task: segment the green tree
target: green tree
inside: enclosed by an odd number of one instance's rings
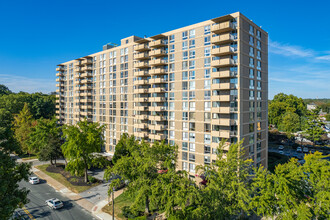
[[[62,142],[61,137],[61,128],[57,125],[57,120],[55,117],[52,119],[45,119],[41,118],[37,120],[36,126],[32,128],[28,144],[29,144],[29,150],[34,153],[37,153],[40,161],[46,161],[50,160],[52,164],[56,163],[56,159],[62,156],[61,146]]]
[[[201,202],[193,212],[194,219],[228,219],[234,216],[239,216],[244,213],[247,214],[249,210],[248,205],[250,201],[251,187],[249,183],[250,174],[251,172],[252,160],[243,160],[242,158],[245,150],[241,147],[242,142],[230,144],[228,153],[224,154],[225,143],[224,139],[219,145],[217,153],[217,158],[215,162],[210,165],[199,166],[198,171],[206,178],[207,186],[201,188],[199,195]]]
[[[182,171],[176,171],[177,163],[177,146],[171,146],[162,142],[160,143],[156,142],[150,146],[149,143],[136,141],[132,135],[129,139],[127,136],[122,136],[121,140],[118,144],[125,147],[125,153],[121,155],[119,159],[115,162],[113,167],[108,167],[105,173],[105,179],[112,179],[119,175],[122,179],[113,180],[109,187],[109,193],[112,193],[112,187],[117,186],[122,180],[128,180],[129,184],[125,192],[132,197],[133,203],[130,208],[136,214],[140,205],[144,205],[146,214],[150,212],[150,207],[156,207],[161,210],[165,210],[167,216],[175,212],[174,211],[176,206],[181,207],[181,209],[185,209],[187,201],[188,192],[191,187],[191,183],[186,172]]]
[[[321,137],[325,132],[324,133],[322,126],[325,124],[320,120],[319,113],[319,108],[316,109],[311,111],[308,111],[306,124],[305,126],[306,128],[304,132],[307,134],[307,138],[313,142],[315,145],[315,141],[319,141],[321,138]]]
[[[13,121],[12,114],[4,109],[0,109],[0,219],[9,219],[13,213],[16,208],[21,207],[28,202],[27,195],[29,191],[25,188],[19,188],[18,183],[23,180],[27,180],[29,175],[30,165],[25,163],[17,164],[13,158],[11,158],[10,153],[19,151],[18,146],[14,137],[12,126],[12,119]]]
[[[266,170],[262,170],[261,172],[257,172],[252,182],[254,195],[251,198],[250,208],[258,215],[272,218],[276,215],[278,219],[330,219],[330,165],[329,161],[321,159],[325,157],[318,152],[314,154],[305,155],[305,164],[302,166],[298,163],[296,159],[292,159],[287,163],[278,165],[275,169],[275,173],[273,174]]]
[[[28,105],[26,102],[23,108],[18,115],[14,116],[14,121],[15,137],[19,143],[21,148],[22,152],[27,153],[32,153],[29,151],[28,144],[29,136],[31,132],[31,129],[33,125],[32,115],[29,110]]]
[[[0,96],[4,95],[8,95],[8,94],[12,93],[7,86],[6,86],[2,84],[0,84]]]
[[[326,117],[326,121],[330,121],[330,114],[326,114],[325,119]]]
[[[64,126],[63,131],[63,138],[65,138],[65,142],[62,146],[62,151],[64,155],[68,162],[66,169],[72,173],[85,176],[85,182],[88,182],[88,176],[87,172],[93,163],[95,158],[92,153],[101,152],[101,147],[104,143],[103,130],[104,132],[105,125],[100,126],[100,123],[90,123],[85,120],[77,123],[77,125],[68,125]]]
[[[299,131],[300,127],[300,119],[298,114],[294,113],[289,111],[290,112],[286,112],[282,117],[282,120],[279,125],[279,129],[284,131],[286,132],[288,137],[291,138],[293,137],[293,135],[292,133]]]
[[[268,110],[269,122],[270,124],[274,124],[275,126],[279,126],[282,120],[283,114],[284,116],[287,112],[291,112],[296,114],[300,117],[304,117],[306,113],[306,105],[303,100],[303,99],[297,97],[293,95],[287,95],[283,93],[278,93],[280,94],[275,95],[273,99],[269,103]]]
[[[124,133],[121,137],[116,146],[116,149],[114,155],[112,159],[112,162],[115,163],[123,156],[127,156],[130,152],[129,151],[129,146],[133,145],[135,141],[135,140],[134,136],[129,137],[128,134]]]

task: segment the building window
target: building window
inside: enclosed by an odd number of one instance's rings
[[[174,54],[170,54],[169,59],[170,62],[174,62],[175,60],[175,55]]]
[[[208,58],[204,58],[204,67],[210,67],[211,65],[211,59],[209,56]]]
[[[189,69],[194,69],[195,67],[195,60],[189,60]]]
[[[188,48],[188,41],[184,41],[183,43],[182,41],[182,50],[187,50]]]
[[[210,69],[205,69],[204,72],[204,78],[210,78]]]
[[[204,35],[210,34],[211,30],[211,29],[210,25],[206,25],[208,26],[204,26]]]
[[[254,77],[254,69],[249,69],[249,77],[253,79]]]
[[[194,80],[195,78],[195,71],[189,71],[189,78],[190,80]]]
[[[188,80],[188,72],[187,71],[183,71],[182,74],[182,80]]]
[[[183,33],[182,31],[182,40],[184,40],[188,38],[188,31],[184,31]]]
[[[182,162],[182,169],[186,171],[188,171],[188,163],[186,162]]]
[[[175,80],[175,76],[174,73],[170,73],[169,76],[169,81],[174,81]]]
[[[204,45],[210,45],[210,36],[206,36],[205,38],[204,36]]]
[[[195,29],[193,29],[189,31],[189,38],[195,38]]]
[[[170,52],[175,52],[175,46],[176,45],[172,44],[170,46]]]
[[[204,134],[204,143],[206,144],[210,144],[211,142],[211,135],[209,134]],[[204,146],[204,150],[205,152],[205,148]]]
[[[190,50],[189,53],[189,57],[190,59],[194,59],[195,57],[195,50]]]
[[[189,166],[189,172],[194,173],[195,173],[195,164],[190,163]]]
[[[191,153],[189,153],[189,161],[194,162],[195,162],[195,154]]]
[[[175,41],[175,35],[170,35],[169,37],[170,43],[176,42]]]
[[[206,57],[211,55],[211,47],[205,47],[204,50],[204,56],[206,56]]]
[[[186,152],[182,152],[182,160],[187,160],[188,158],[188,153]]]
[[[184,140],[188,140],[188,132],[182,132],[182,139]]]
[[[187,60],[188,58],[188,51],[184,51],[182,57],[183,60]]]
[[[189,143],[189,151],[191,152],[195,152],[195,143]]]
[[[191,48],[195,48],[195,40],[189,40],[189,46],[190,50]]]
[[[183,150],[187,151],[188,149],[188,143],[186,142],[182,142],[182,150]]]

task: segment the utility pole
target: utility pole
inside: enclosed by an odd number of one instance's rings
[[[112,210],[113,208],[112,212],[113,214],[112,219],[114,220],[115,219],[114,216],[114,195],[115,187],[113,187],[112,196]]]

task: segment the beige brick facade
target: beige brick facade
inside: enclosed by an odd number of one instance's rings
[[[230,143],[244,139],[244,146],[246,150],[246,156],[253,159],[256,165],[262,164],[267,167],[268,131],[267,111],[268,87],[268,34],[240,13],[238,12],[147,38],[132,36],[121,40],[121,45],[106,45],[101,52],[93,54],[58,65],[57,114],[61,123],[73,124],[84,118],[108,125],[105,133],[106,143],[103,150],[112,154],[122,133],[134,134],[136,138],[147,140],[151,142],[165,140],[169,143],[179,145],[179,168],[187,170],[193,175],[196,165],[212,162],[216,157],[215,150],[220,140],[224,138]]]

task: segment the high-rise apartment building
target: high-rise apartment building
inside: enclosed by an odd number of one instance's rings
[[[117,143],[123,133],[134,135],[138,139],[144,139],[151,142],[165,140],[170,144],[177,144],[179,148],[179,168],[194,173],[196,165],[211,163],[216,157],[216,149],[221,139],[227,139],[227,143],[239,141],[243,139],[247,157],[253,159],[257,165],[267,166],[268,130],[267,112],[268,84],[268,34],[241,13],[238,12],[146,38],[132,36],[121,40],[121,45],[104,45],[103,51],[63,63],[58,65],[57,114],[61,123],[73,124],[85,118],[90,121],[108,125],[105,134],[106,142],[103,151],[113,154]]]

